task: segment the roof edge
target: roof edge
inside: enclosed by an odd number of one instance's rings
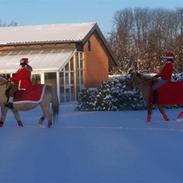
[[[84,45],[87,41],[95,31],[97,32],[101,39],[105,47],[109,53],[111,57],[112,58],[115,65],[116,66],[118,66],[118,63],[117,65],[116,59],[107,41],[106,42],[106,38],[104,36],[97,23],[95,23],[95,25],[93,27],[85,37],[82,42]]]

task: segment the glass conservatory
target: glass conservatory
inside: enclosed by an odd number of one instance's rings
[[[77,100],[79,93],[83,87],[83,52],[79,52],[75,50],[59,51],[52,50],[48,52],[41,51],[36,53],[34,51],[27,54],[26,55],[30,60],[30,64],[33,68],[32,76],[32,80],[34,84],[45,84],[53,86],[57,91],[60,102],[64,102],[73,101]],[[5,58],[7,59],[6,66],[2,65],[2,66],[6,67],[2,70],[4,72],[0,71],[3,76],[7,78],[11,77],[14,72],[18,69],[19,62],[19,58],[23,57],[25,54],[17,54],[18,56],[12,60],[9,58]],[[1,56],[0,63],[1,67],[1,63],[2,58]],[[9,65],[14,65],[13,67],[9,67]],[[10,53],[8,57],[12,56]]]

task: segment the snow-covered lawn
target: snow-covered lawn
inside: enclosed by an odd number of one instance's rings
[[[80,112],[74,111],[75,104],[62,104],[59,119],[52,129],[42,128],[36,128],[35,123],[41,114],[39,109],[21,114],[25,127],[23,128],[18,128],[14,119],[10,112],[4,128],[0,129],[0,183],[183,183],[183,123],[176,122],[176,117],[180,109],[173,109],[167,111],[171,120],[168,123],[163,121],[158,111],[154,111],[152,124],[145,124],[145,117],[146,111],[98,112]]]

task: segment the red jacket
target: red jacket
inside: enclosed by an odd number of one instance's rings
[[[19,69],[14,76],[10,78],[10,81],[13,82],[18,83],[18,89],[21,90],[26,90],[32,87],[31,76],[31,72],[28,68],[24,67],[23,67]]]
[[[161,77],[161,79],[170,81],[172,76],[173,70],[173,64],[170,62],[166,62],[166,63],[162,70],[160,74],[156,75],[159,77]]]

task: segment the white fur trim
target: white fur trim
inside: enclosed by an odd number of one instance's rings
[[[163,56],[164,59],[176,59],[172,56]]]
[[[41,100],[36,101],[28,100],[17,101],[13,102],[13,104],[17,104],[28,103],[40,103],[42,101],[45,91],[46,84],[45,86],[44,84],[42,92],[40,99]]]

